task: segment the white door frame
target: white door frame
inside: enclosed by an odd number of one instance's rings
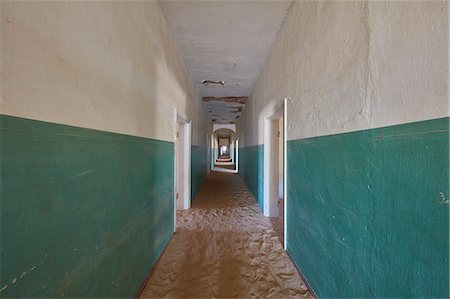
[[[236,152],[235,150],[236,155],[235,159],[236,159],[235,165],[236,173],[240,172],[239,171],[239,141],[236,137],[235,142],[235,146]]]
[[[179,150],[182,150],[183,160],[183,188],[181,196],[182,197],[183,209],[187,209],[190,208],[191,202],[191,121],[186,117],[179,112],[178,112],[176,108],[174,110],[174,144],[175,148],[174,155],[174,229],[176,226],[177,198],[179,169],[177,169],[177,155]],[[182,149],[179,148],[177,139],[180,134],[179,129],[182,130],[183,140]]]
[[[279,127],[274,128],[273,124],[274,120],[279,120],[282,116],[284,120],[283,137],[284,164],[283,181],[284,209],[284,246],[286,250],[287,225],[286,224],[286,214],[288,202],[287,197],[287,186],[286,184],[287,178],[286,164],[287,156],[287,100],[286,98],[281,101],[272,109],[267,114],[264,120],[264,196],[264,202],[263,211],[265,216],[270,217],[275,216],[275,208],[278,201],[272,198],[273,190],[278,183],[271,179],[273,163],[278,163],[278,160],[272,159],[272,154],[273,132],[276,128],[277,132]]]

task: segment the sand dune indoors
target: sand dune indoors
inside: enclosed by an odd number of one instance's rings
[[[142,293],[140,298],[159,298],[163,297],[178,298],[263,298],[270,297],[275,298],[312,297],[310,293],[283,249],[277,233],[273,228],[269,218],[263,216],[255,200],[238,175],[213,173],[208,178],[193,204],[192,209],[177,212],[177,230],[160,260],[146,287]]]

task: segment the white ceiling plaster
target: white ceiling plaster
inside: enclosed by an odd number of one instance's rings
[[[228,129],[220,129],[214,132],[214,133],[217,137],[222,138],[230,138],[230,137],[235,135],[235,134],[232,130]]]
[[[207,1],[165,0],[162,4],[169,22],[182,50],[189,69],[198,87],[200,96],[226,97],[235,96],[249,96],[259,73],[265,61],[266,56],[286,15],[291,2],[286,0],[260,1]],[[205,86],[200,83],[204,80],[224,81],[224,86],[213,84]],[[217,110],[215,114],[222,113],[226,106],[224,102],[222,111]],[[220,106],[215,102],[213,110]],[[236,119],[226,121],[231,122]]]

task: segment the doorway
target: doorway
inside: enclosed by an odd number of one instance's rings
[[[264,215],[270,217],[275,230],[279,236],[282,243],[286,247],[286,221],[285,217],[286,205],[286,196],[285,192],[286,184],[286,171],[285,167],[286,163],[286,101],[284,101],[275,107],[265,120],[264,125]]]
[[[175,108],[175,153],[174,162],[175,174],[174,183],[175,197],[174,201],[175,225],[176,227],[176,211],[190,208],[191,202],[191,170],[190,172],[191,164],[191,122],[185,117],[179,114]]]
[[[215,149],[211,152],[214,157],[211,162],[212,164],[212,170],[216,172],[236,173],[238,172],[237,159],[237,146],[236,129],[235,124],[214,124],[213,126],[212,143],[212,147]]]

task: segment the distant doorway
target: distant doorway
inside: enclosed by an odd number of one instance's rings
[[[285,153],[286,145],[286,127],[285,125],[286,105],[283,100],[266,119],[264,125],[264,215],[271,218],[274,228],[277,232],[283,245],[285,246],[286,232],[285,225],[286,227],[285,214],[286,209],[285,205],[286,199],[285,188],[286,184],[285,175],[285,164],[286,157]]]
[[[175,193],[174,212],[176,216],[176,210],[182,210],[190,208],[191,202],[190,194],[191,192],[191,170],[190,172],[191,164],[191,122],[185,117],[181,115],[175,109],[175,164],[174,162],[175,174],[174,187]],[[175,223],[176,225],[176,218]]]
[[[238,173],[238,162],[237,164],[238,151],[236,131],[235,124],[214,124],[212,138],[213,142],[211,144],[213,149],[211,152],[213,157],[212,162],[212,170],[216,172]]]

